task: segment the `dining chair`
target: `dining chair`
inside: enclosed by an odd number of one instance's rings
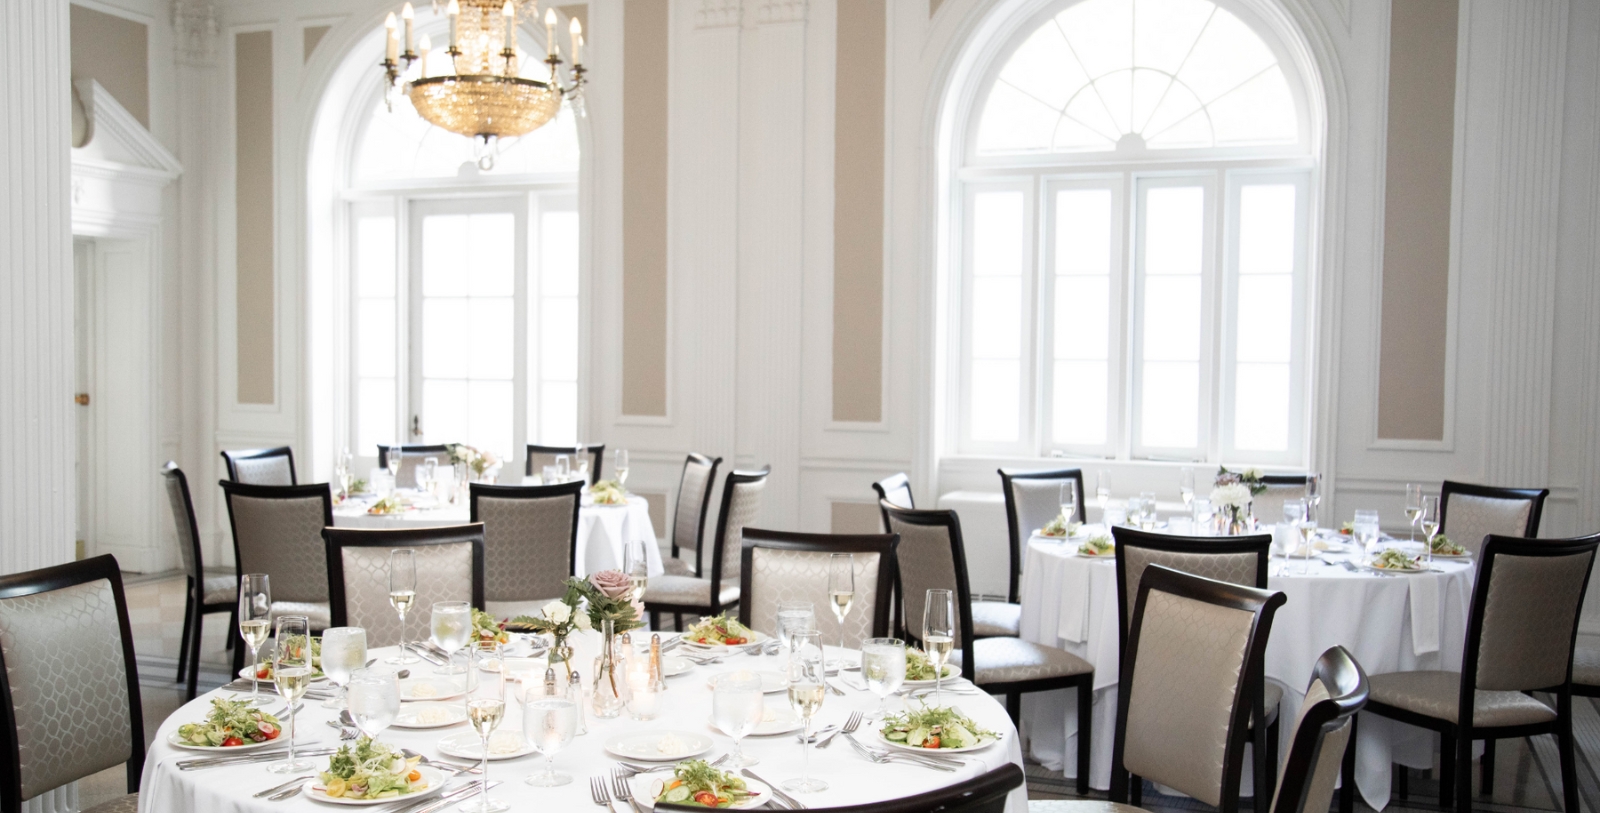
[[[1010,561],[1008,595],[1007,602],[979,601],[972,606],[975,633],[978,637],[1017,636],[1020,629],[1020,578],[1025,547],[1033,532],[1046,526],[1060,514],[1062,487],[1071,488],[1076,496],[1076,511],[1072,521],[1085,522],[1083,479],[1081,468],[1018,472],[999,469],[1006,508],[1010,545]]]
[[[1573,738],[1572,681],[1574,641],[1600,534],[1567,539],[1532,539],[1491,534],[1484,539],[1469,613],[1461,671],[1430,670],[1373,675],[1367,712],[1439,733],[1440,739],[1440,806],[1466,813],[1471,809],[1471,754],[1474,740],[1485,740],[1482,762],[1482,794],[1493,792],[1494,741],[1549,733],[1556,737],[1566,812],[1576,813],[1580,810]],[[1340,806],[1353,785],[1353,765],[1346,765]],[[1555,694],[1556,708],[1532,696],[1534,690]]]
[[[892,504],[905,508],[915,508],[913,493],[906,473],[900,472],[877,481],[871,485],[879,500],[886,500]],[[880,511],[881,528],[884,532],[888,532],[889,525],[887,513]]]
[[[1600,640],[1591,635],[1577,637],[1574,649],[1572,671],[1573,695],[1600,698]]]
[[[709,576],[702,577],[667,574],[651,578],[643,597],[646,611],[650,613],[651,629],[660,629],[659,616],[661,612],[674,612],[677,629],[683,629],[682,616],[686,614],[705,616],[720,614],[740,601],[741,542],[743,529],[757,518],[771,466],[754,471],[732,470],[725,477],[717,528],[713,541]]]
[[[830,644],[840,641],[839,628],[823,629],[823,618],[833,615],[821,609],[829,606],[831,558],[835,554],[851,554],[855,591],[853,609],[843,622],[846,645],[857,650],[865,639],[889,636],[898,537],[892,534],[866,535],[798,533],[745,527],[743,532],[739,621],[747,627],[776,636],[779,603],[792,600],[812,601],[824,641]]]
[[[292,449],[286,445],[282,447],[242,450],[225,450],[221,452],[227,468],[229,479],[241,483],[259,485],[297,485],[297,480]]]
[[[480,522],[465,525],[399,529],[324,528],[322,534],[325,540],[332,627],[355,626],[365,628],[368,647],[393,646],[400,642],[401,628],[398,616],[389,601],[390,551],[407,548],[414,552],[416,580],[415,615],[424,616],[436,601],[465,601],[482,610],[485,603],[484,525]],[[411,641],[427,636],[416,634],[421,627],[411,624]]]
[[[889,518],[891,530],[901,538],[896,553],[899,577],[900,612],[906,640],[920,642],[927,589],[954,590],[958,630],[951,662],[962,667],[964,675],[985,692],[1004,694],[1011,721],[1021,727],[1021,696],[1025,693],[1070,688],[1077,689],[1078,729],[1077,792],[1087,793],[1092,730],[1093,666],[1081,658],[1063,650],[1012,637],[977,638],[974,633],[972,613],[962,611],[972,605],[965,552],[958,515],[952,510],[906,509],[880,499],[880,506]]]
[[[125,762],[128,795],[99,805],[84,813],[131,813],[136,810],[146,748],[138,676],[124,588],[117,560],[109,554],[79,561],[0,577],[0,813],[22,813],[25,801]]]
[[[220,481],[229,515],[238,572],[268,574],[273,601],[271,616],[302,615],[307,617],[313,632],[331,627],[325,547],[320,533],[324,527],[333,526],[331,492],[328,483],[287,486],[263,486]],[[242,669],[246,646],[235,642],[233,672]]]
[[[1021,767],[1015,763],[1006,763],[1000,767],[977,776],[942,788],[899,798],[862,804],[822,807],[807,807],[813,813],[1003,813],[1010,794],[1023,785],[1025,776]],[[654,805],[654,810],[664,813],[694,813],[707,809],[702,806],[661,802]]]
[[[686,458],[681,475],[672,527],[670,557],[663,562],[665,573],[670,575],[699,577],[701,570],[701,552],[707,512],[709,508],[717,470],[723,459],[691,453]],[[681,550],[694,553],[693,563],[680,558]]]
[[[451,467],[449,444],[436,444],[434,445],[400,445],[401,459],[395,479],[394,488],[416,488],[416,468],[429,457],[435,458],[441,467]],[[378,468],[386,470],[387,456],[389,450],[394,447],[378,444]]]
[[[1263,492],[1252,497],[1251,513],[1257,521],[1265,525],[1274,525],[1282,521],[1284,503],[1290,500],[1303,499],[1305,495],[1305,489],[1310,477],[1305,474],[1267,474],[1260,479],[1266,488]]]
[[[578,445],[562,447],[527,444],[526,451],[525,476],[531,477],[536,473],[542,473],[543,466],[553,466],[557,456],[565,455],[570,458],[574,458]],[[601,479],[600,474],[604,458],[605,444],[582,444],[590,459],[588,484],[592,485]]]
[[[575,482],[544,486],[502,486],[472,483],[470,487],[470,522],[483,523],[486,610],[500,619],[535,613],[548,601],[563,597],[566,591],[564,580],[575,572],[575,552],[581,496],[585,483]]]
[[[161,470],[164,480],[176,530],[181,566],[186,575],[186,601],[176,680],[186,683],[186,699],[193,700],[197,694],[201,637],[204,615],[226,612],[230,614],[229,625],[225,638],[230,651],[235,643],[232,631],[237,625],[237,601],[239,578],[236,566],[234,574],[209,576],[205,572],[196,519],[186,476],[174,461],[168,461]]]
[[[1488,535],[1533,538],[1537,536],[1543,506],[1550,489],[1505,488],[1444,481],[1441,488],[1440,503],[1440,532],[1476,555]]]

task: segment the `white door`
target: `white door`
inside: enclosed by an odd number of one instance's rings
[[[94,524],[95,495],[93,478],[88,475],[94,470],[93,455],[93,410],[95,406],[91,389],[93,328],[90,277],[93,243],[83,240],[74,240],[75,341],[76,445],[75,473],[77,488],[76,539],[76,557],[83,559],[90,548],[90,537]]]

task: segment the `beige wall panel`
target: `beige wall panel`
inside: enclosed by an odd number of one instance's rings
[[[243,404],[271,404],[274,400],[274,350],[275,316],[273,188],[273,81],[272,32],[264,31],[236,34],[235,52],[236,178],[236,256],[237,401]]]
[[[929,16],[930,18],[934,16],[945,0],[929,0]]]
[[[837,14],[834,177],[834,248],[832,417],[837,421],[879,422],[882,418],[883,262],[884,146],[886,16],[884,0],[853,0],[839,4]]]
[[[309,61],[317,46],[323,38],[332,28],[328,24],[319,26],[308,26],[303,29],[303,60]]]
[[[648,504],[648,511],[655,534],[658,539],[666,537],[668,532],[667,521],[668,494],[660,493],[640,493],[637,495],[647,500]]]
[[[141,23],[73,4],[70,9],[71,67],[73,80],[94,79],[147,128],[150,124],[149,111],[148,28]]]
[[[831,502],[831,533],[840,534],[876,534],[881,532],[881,516],[879,507],[873,503],[841,502]]]
[[[623,256],[623,352],[622,413],[628,415],[661,416],[667,415],[667,132],[669,4],[660,0],[629,0],[625,8],[624,39]]]
[[[1394,0],[1392,7],[1380,360],[1378,435],[1385,439],[1442,440],[1444,432],[1451,205],[1458,0]]]

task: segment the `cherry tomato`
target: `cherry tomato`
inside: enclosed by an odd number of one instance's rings
[[[415,782],[420,780],[421,776],[420,772],[416,770],[412,770],[407,774],[407,778],[409,782]]]
[[[273,728],[272,730],[264,732],[266,739],[271,740],[278,738],[282,732],[281,728]]]
[[[715,807],[718,803],[717,797],[712,793],[708,791],[701,791],[694,795],[695,801],[707,807]]]
[[[256,676],[258,679],[265,680],[270,678],[270,669],[266,668],[262,668],[257,671]]]
[[[939,749],[941,740],[939,736],[935,735],[930,737],[924,741],[923,747],[930,749]]]
[[[731,645],[740,645],[748,643],[747,639],[740,637],[732,637],[727,639],[726,644]]]
[[[240,746],[244,744],[244,740],[238,737],[228,737],[222,743],[223,747],[229,747]]]

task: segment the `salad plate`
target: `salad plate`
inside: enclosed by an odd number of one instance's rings
[[[264,689],[272,683],[272,662],[263,661],[261,670],[265,675],[255,671],[249,666],[242,667],[238,673],[238,679],[249,680],[254,676],[262,682]],[[327,676],[319,668],[315,668],[311,677],[312,682],[319,682],[327,680]],[[276,690],[268,688],[268,692]]]
[[[762,684],[762,690],[764,694],[770,694],[787,691],[788,686],[788,680],[786,675],[775,670],[748,670],[750,674],[760,677]],[[707,689],[714,689],[716,681],[726,674],[732,674],[736,672],[725,672],[712,676],[707,682]]]
[[[464,704],[435,702],[415,702],[408,704],[404,704],[391,725],[396,728],[417,729],[432,729],[452,726],[468,721]]]
[[[255,750],[269,745],[286,743],[286,739],[280,739],[284,726],[279,719],[250,704],[248,700],[231,700],[218,697],[213,699],[206,717],[202,722],[183,724],[168,735],[167,742],[174,747],[201,752],[241,752]]]
[[[605,741],[603,747],[606,752],[621,759],[651,762],[665,762],[681,760],[703,754],[712,748],[714,740],[703,734],[680,730],[667,730],[614,735]]]
[[[1435,552],[1432,557],[1434,560],[1451,561],[1470,561],[1472,558],[1471,552],[1453,555],[1448,555]]]
[[[900,750],[926,754],[957,754],[980,750],[988,747],[999,741],[995,736],[980,736],[976,744],[960,747],[940,747],[935,749],[919,746],[911,746],[902,741],[889,740],[880,730],[878,737],[878,743]]]
[[[702,775],[710,775],[707,771],[715,771],[719,779],[730,782],[737,781],[742,789],[750,795],[737,799],[732,799],[711,809],[738,810],[758,808],[772,799],[771,788],[760,781],[707,767],[703,769],[689,762],[689,769],[682,771],[687,777],[680,779],[678,770],[664,770],[634,775],[629,780],[634,802],[642,811],[653,811],[655,802],[668,792],[668,784],[676,779],[683,783],[678,786],[686,789],[682,799],[673,799],[679,803],[693,803],[695,792],[715,793],[717,788],[702,779]]]
[[[509,760],[535,753],[536,749],[526,741],[521,730],[500,728],[490,734],[488,760],[493,761]],[[468,730],[444,737],[438,741],[437,746],[442,754],[475,761],[482,759],[483,754],[482,740],[477,732]]]
[[[935,686],[936,680],[933,676],[933,668],[923,652],[914,648],[908,647],[906,651],[906,676],[902,683],[903,687]],[[949,681],[958,678],[961,674],[960,666],[946,662],[942,671],[942,680]],[[926,677],[913,677],[913,675],[926,675]]]
[[[768,636],[758,631],[752,630],[737,621],[723,614],[704,619],[680,635],[684,644],[703,651],[745,647],[762,644],[768,640]]]
[[[202,752],[229,752],[233,753],[246,752],[269,746],[277,745],[281,746],[285,744],[287,740],[267,740],[260,742],[246,742],[240,745],[230,746],[203,746],[186,741],[175,731],[168,735],[167,741],[169,745],[181,749]],[[297,745],[302,744],[297,739]]]
[[[391,805],[399,801],[410,801],[422,799],[439,793],[445,786],[447,778],[444,773],[434,768],[418,764],[414,769],[421,775],[421,781],[427,783],[424,789],[415,792],[398,796],[388,796],[372,799],[366,799],[329,796],[321,778],[308,780],[302,788],[305,796],[315,801],[327,804],[347,806],[368,806]]]
[[[897,749],[925,754],[938,753],[963,753],[986,748],[999,740],[998,733],[982,728],[955,707],[923,707],[919,709],[908,709],[903,713],[889,715],[877,728],[877,740],[881,743]],[[936,743],[935,747],[929,747],[928,743]]]
[[[1115,557],[1115,548],[1111,536],[1104,534],[1100,534],[1090,538],[1070,550],[1076,555],[1085,558],[1110,559]]]
[[[447,678],[417,678],[399,682],[401,701],[438,701],[455,699],[464,696],[465,690],[461,684]]]

